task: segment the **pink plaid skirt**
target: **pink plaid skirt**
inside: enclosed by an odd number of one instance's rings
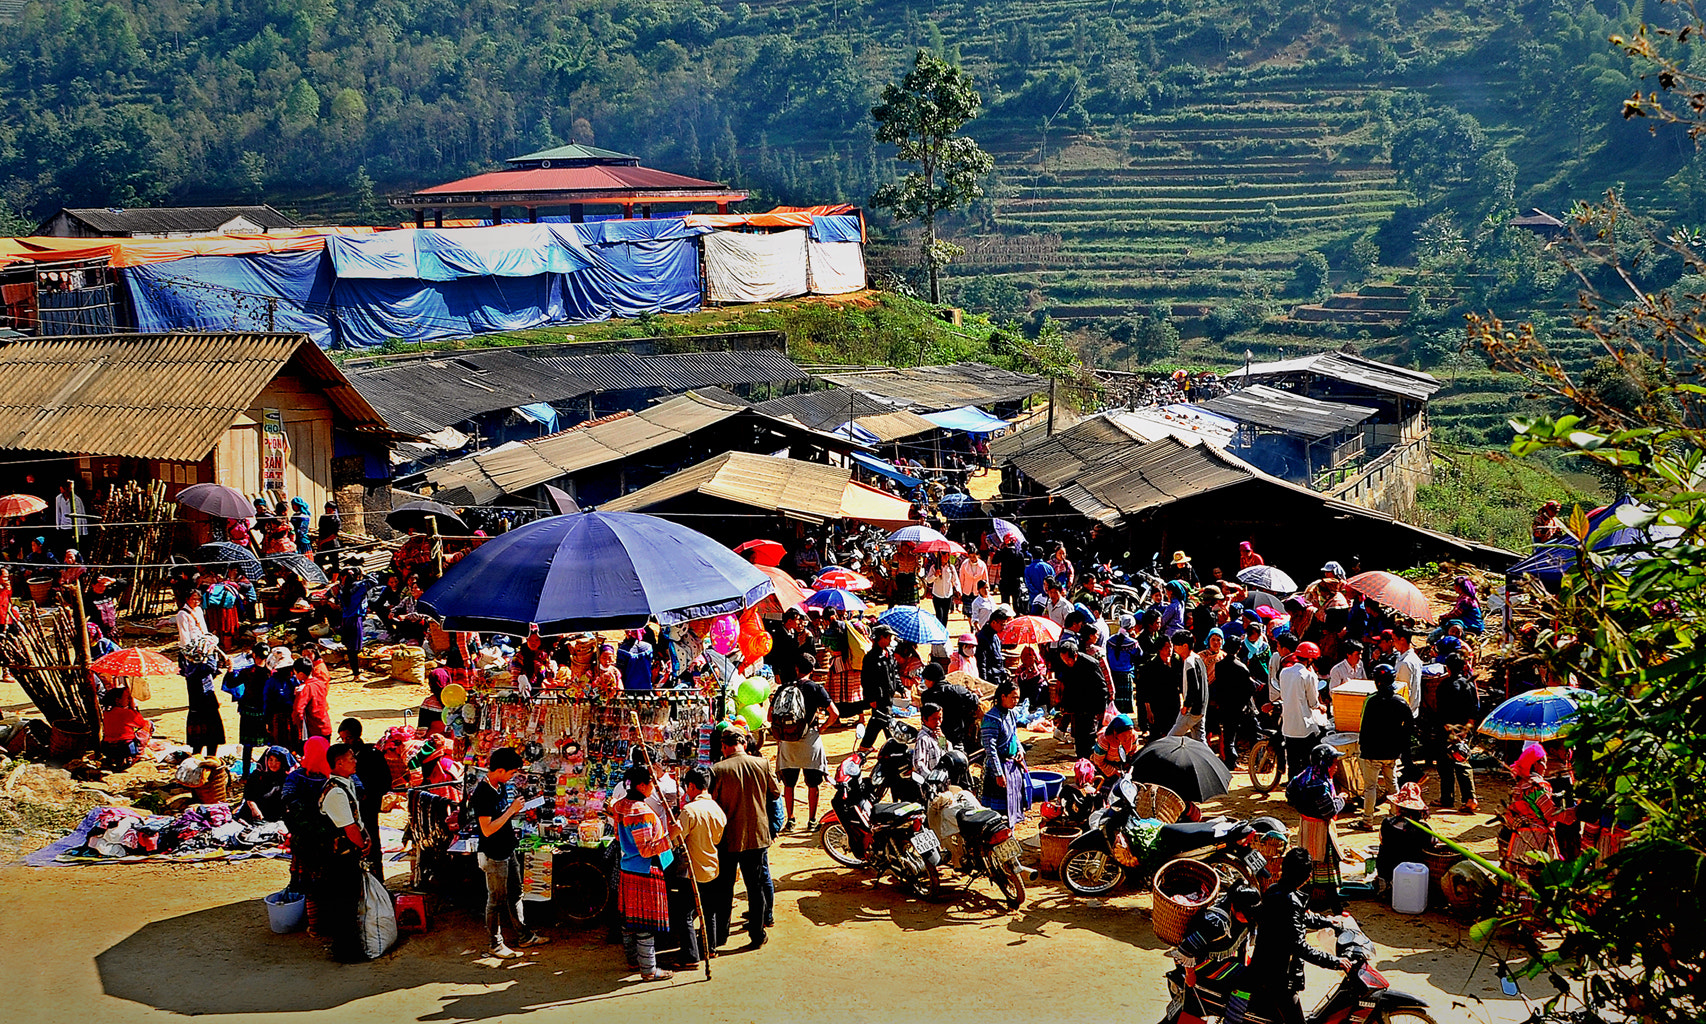
[[[654,867],[649,875],[620,871],[618,904],[624,923],[624,928],[629,931],[669,932],[670,926],[665,878],[662,872]]]

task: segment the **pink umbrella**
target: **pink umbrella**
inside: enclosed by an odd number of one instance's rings
[[[1027,615],[1015,618],[1004,627],[1000,636],[1003,643],[1010,644],[1052,644],[1060,638],[1062,629],[1050,619],[1041,616]]]
[[[827,589],[843,589],[851,591],[869,590],[873,585],[872,581],[865,576],[848,569],[833,566],[820,573],[814,582],[814,587],[820,590]]]
[[[1345,581],[1347,586],[1380,604],[1393,609],[1401,614],[1422,622],[1433,623],[1436,619],[1425,596],[1415,585],[1399,576],[1385,571],[1371,571],[1360,574]]]
[[[45,510],[47,506],[46,502],[36,496],[25,494],[13,494],[0,497],[0,519],[24,517]]]
[[[761,610],[765,608],[767,603],[774,600],[783,611],[801,605],[809,595],[809,591],[802,588],[800,584],[778,567],[758,563],[756,567],[771,579],[775,587],[774,593],[767,596],[758,603]]]

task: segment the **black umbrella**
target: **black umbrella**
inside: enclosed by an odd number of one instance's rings
[[[1252,610],[1264,606],[1272,607],[1277,611],[1283,610],[1283,600],[1277,596],[1264,591],[1252,589],[1248,591],[1243,603],[1245,608]]]
[[[1137,753],[1132,763],[1131,777],[1134,781],[1152,783],[1167,787],[1187,801],[1200,802],[1229,792],[1231,777],[1230,772],[1218,756],[1203,742],[1180,736],[1166,736],[1151,742]]]
[[[245,519],[254,517],[256,513],[253,503],[240,492],[233,488],[212,483],[202,483],[189,486],[179,492],[176,499],[178,503],[214,516],[230,519]]]
[[[228,542],[213,542],[200,546],[193,554],[192,560],[195,564],[206,565],[235,565],[239,567],[246,578],[252,581],[258,580],[264,575],[262,564],[252,551],[240,545]]]
[[[322,586],[329,584],[329,578],[320,566],[311,559],[300,554],[280,554],[265,557],[266,563],[292,572],[310,586]]]
[[[394,528],[402,530],[416,529],[427,530],[429,521],[437,520],[439,534],[466,534],[470,532],[464,521],[450,508],[442,504],[427,500],[416,500],[404,504],[394,509],[386,518],[386,522]]]

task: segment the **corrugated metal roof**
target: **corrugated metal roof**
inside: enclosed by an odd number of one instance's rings
[[[907,410],[897,410],[892,412],[863,416],[854,421],[859,427],[868,431],[882,442],[887,442],[921,435],[938,430],[937,426],[915,413]]]
[[[441,489],[463,488],[473,504],[483,504],[505,495],[644,451],[743,413],[745,409],[716,403],[692,393],[672,398],[650,408],[577,425],[565,431],[442,464],[427,470],[426,478]]]
[[[787,395],[756,404],[755,408],[770,415],[791,418],[814,429],[829,430],[858,417],[893,412],[899,407],[896,403],[879,399],[858,390],[836,387],[824,390]]]
[[[568,400],[595,390],[580,380],[562,376],[534,359],[500,350],[475,350],[428,360],[365,367],[351,373],[349,379],[388,420],[425,434],[485,414],[532,403]]]
[[[640,511],[695,493],[761,509],[790,512],[824,521],[840,517],[849,471],[845,468],[761,454],[728,452],[604,504],[603,511]]]
[[[145,232],[212,232],[234,219],[241,217],[263,229],[277,229],[297,227],[296,221],[266,205],[246,206],[180,207],[127,209],[99,208],[65,208],[64,213],[98,231],[116,233]]]
[[[1096,416],[1082,421],[1049,437],[1038,438],[1030,447],[1009,454],[1004,461],[1049,490],[1063,486],[1095,466],[1101,465],[1120,452],[1136,447],[1140,442],[1121,429],[1106,416]]]
[[[1048,390],[1047,378],[1004,370],[976,362],[906,368],[869,368],[855,372],[822,374],[823,379],[838,385],[896,399],[915,407],[914,411],[933,412],[964,406],[1018,400]]]
[[[354,430],[385,431],[387,423],[304,333],[176,333],[15,339],[0,342],[0,448],[191,461],[203,459],[235,419],[286,366],[320,383],[328,400]]]
[[[1339,352],[1326,352],[1299,358],[1255,364],[1244,370],[1236,370],[1228,375],[1228,381],[1235,384],[1243,381],[1306,374],[1329,378],[1383,393],[1424,401],[1444,385],[1430,374]]]
[[[1233,420],[1311,440],[1326,437],[1375,416],[1379,411],[1375,408],[1336,402],[1321,401],[1259,384],[1252,385],[1202,403],[1201,407]]]
[[[1110,451],[1107,458],[1078,476],[1066,490],[1083,492],[1101,520],[1109,522],[1184,498],[1247,482],[1253,478],[1251,467],[1211,446],[1168,437],[1157,441]],[[1072,495],[1063,495],[1077,507]]]

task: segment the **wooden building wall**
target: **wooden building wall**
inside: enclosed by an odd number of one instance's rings
[[[281,410],[289,445],[285,479],[287,497],[303,496],[316,516],[332,494],[333,408],[316,388],[293,375],[280,375],[264,389],[246,412],[238,416],[213,452],[213,481],[232,487],[251,497],[259,495],[262,483],[262,424],[267,407]]]

